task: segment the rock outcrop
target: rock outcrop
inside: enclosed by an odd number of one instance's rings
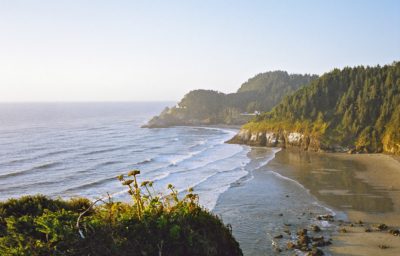
[[[239,144],[244,144],[254,146],[281,147],[281,148],[296,147],[300,148],[304,150],[315,151],[342,152],[348,152],[349,148],[344,146],[336,145],[324,145],[319,138],[297,132],[289,131],[284,131],[274,132],[276,131],[259,132],[251,131],[246,129],[242,129],[230,140],[226,143]]]

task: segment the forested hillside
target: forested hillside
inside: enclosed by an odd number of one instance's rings
[[[271,110],[284,96],[293,92],[303,85],[306,85],[318,77],[315,75],[309,75],[289,74],[283,71],[273,71],[259,74],[245,82],[236,93],[226,94],[211,90],[194,90],[185,95],[176,107],[166,109],[158,116],[149,121],[148,127],[166,127],[176,125],[197,125],[201,124],[205,125],[212,124],[242,124],[249,120],[251,116],[242,115],[245,113],[254,113],[255,111],[262,112]]]
[[[328,149],[338,147],[348,148],[361,152],[386,152],[400,154],[400,63],[396,62],[390,65],[371,67],[360,66],[352,68],[337,69],[325,74],[307,86],[300,89],[295,93],[286,97],[271,111],[258,116],[251,122],[245,125],[243,129],[252,132],[263,132],[267,134],[274,132],[277,136],[281,135],[281,145],[284,139],[282,132],[295,132],[301,134],[296,143],[308,149],[311,140],[315,142],[313,148],[319,147]]]

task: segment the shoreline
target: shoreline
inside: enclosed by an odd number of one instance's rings
[[[387,232],[387,230],[383,231],[376,230],[376,225],[383,224],[398,229],[400,228],[400,163],[398,157],[384,154],[357,154],[353,155],[343,154],[335,154],[335,157],[345,160],[356,161],[365,165],[366,170],[357,172],[356,177],[378,189],[385,192],[391,200],[393,204],[393,211],[384,213],[365,212],[353,210],[346,211],[349,221],[354,222],[363,221],[362,225],[344,227],[349,231],[346,233],[340,233],[333,239],[337,241],[330,249],[333,253],[343,255],[397,255],[400,250],[400,238]],[[373,232],[366,232],[369,228]],[[389,247],[383,250],[382,247]]]
[[[268,166],[276,158],[271,158],[268,163],[259,165],[261,157],[266,154],[275,156],[281,154],[274,149],[263,147],[252,147],[248,157],[253,161],[249,164],[251,179],[236,182],[226,191],[220,195],[213,212],[221,217],[225,223],[232,226],[234,237],[238,240],[245,255],[275,255],[278,251],[280,255],[292,255],[295,251],[287,249],[288,243],[292,241],[299,228],[309,228],[309,237],[315,237],[324,236],[324,241],[328,242],[336,226],[323,219],[317,217],[331,215],[331,210],[324,204],[319,204],[314,196],[302,186],[289,178],[282,177]],[[321,231],[312,231],[314,225],[321,227]],[[323,247],[323,251],[327,252],[327,247]]]
[[[303,181],[279,171],[279,168],[275,170],[277,175],[281,175],[298,183],[312,196],[316,198],[321,204],[320,206],[332,210],[342,217],[346,216],[344,221],[355,223],[361,220],[365,224],[356,226],[346,226],[348,233],[337,233],[333,232],[333,245],[323,249],[334,255],[396,255],[395,251],[400,249],[400,239],[387,233],[377,232],[365,232],[365,226],[372,226],[378,223],[382,223],[399,228],[400,220],[400,180],[400,158],[395,156],[380,153],[368,154],[351,154],[335,152],[318,152],[302,151],[296,148],[291,148],[287,149],[283,149],[274,156],[288,152],[294,155],[308,155],[312,158],[319,158],[336,159],[336,162],[344,162],[350,166],[354,179],[358,180],[355,186],[360,186],[362,192],[353,193],[369,193],[369,189],[373,188],[375,194],[370,196],[382,197],[384,202],[385,214],[368,207],[369,202],[368,198],[362,198],[360,204],[352,208],[339,208],[334,204],[344,203],[336,200],[335,195],[345,197],[348,193],[350,198],[353,192],[349,192],[342,188],[329,190],[323,189],[324,185],[320,185],[311,188]],[[260,181],[255,181],[252,179],[266,179],[262,175],[249,172],[254,178],[241,184],[233,184],[225,191],[220,195],[218,200],[212,211],[221,214],[229,210],[228,208],[221,210],[221,198],[229,198],[233,191],[239,190],[257,192],[257,190],[243,189],[249,184],[255,184]],[[235,130],[240,130],[242,125],[232,125],[216,124],[214,125],[182,125],[182,127],[190,127],[211,128]],[[268,168],[276,169],[276,159],[273,159],[265,166]],[[381,175],[378,170],[383,165],[385,170],[385,175]],[[282,168],[296,169],[296,164],[293,164],[292,158],[291,166]],[[386,245],[390,248],[383,250],[378,245]],[[348,171],[346,164],[343,168],[343,174]],[[233,204],[229,207],[240,207],[240,205]],[[325,165],[332,169],[328,161]],[[321,197],[316,191],[323,192]],[[306,157],[302,161],[311,161]],[[264,149],[268,150],[268,147],[259,147]],[[313,163],[306,167],[312,167]],[[391,203],[393,206],[392,210],[390,207]],[[350,181],[350,186],[354,184]],[[355,200],[356,202],[357,198],[348,200]],[[275,224],[277,229],[279,224]]]
[[[281,149],[266,165],[253,169],[249,172],[253,179],[235,183],[220,195],[213,212],[221,216],[225,222],[232,225],[234,234],[246,255],[254,255],[277,254],[275,246],[279,249],[279,255],[292,255],[295,251],[286,247],[290,241],[296,243],[295,236],[288,236],[284,233],[289,229],[294,235],[297,229],[305,228],[309,229],[310,236],[323,236],[327,239],[332,238],[332,245],[325,247],[320,247],[326,255],[358,256],[365,255],[395,255],[400,248],[400,238],[389,233],[390,228],[400,229],[400,160],[394,156],[383,154],[358,154],[310,152],[293,149]],[[333,210],[336,215],[329,228],[316,220],[322,214],[332,214],[329,210]],[[268,152],[274,149],[266,147],[251,147],[251,151]],[[322,233],[314,233],[310,228],[314,223],[322,228]],[[384,230],[378,230],[377,225],[382,223],[387,224],[388,228]],[[254,161],[260,158],[262,154],[256,155],[247,155]],[[283,235],[280,240],[273,237]],[[303,206],[297,205],[299,201],[303,202]]]
[[[335,255],[396,255],[395,251],[400,249],[400,239],[386,232],[365,232],[365,229],[372,228],[379,223],[383,223],[391,227],[399,228],[400,222],[400,158],[396,156],[382,153],[373,153],[351,154],[336,152],[318,152],[302,151],[296,148],[281,149],[284,152],[291,152],[295,155],[300,154],[310,155],[313,158],[325,158],[339,162],[346,163],[341,170],[345,176],[346,172],[354,177],[343,177],[346,179],[352,178],[348,185],[359,187],[359,191],[350,191],[346,188],[335,188],[335,183],[332,188],[325,189],[323,185],[319,184],[318,186],[310,188],[307,183],[277,170],[277,174],[293,180],[298,183],[321,203],[322,206],[334,209],[341,217],[346,216],[343,221],[345,228],[348,232],[344,233],[337,232],[333,236],[333,245],[328,248],[328,253]],[[241,125],[200,125],[188,127],[200,127],[239,130]],[[334,168],[325,162],[327,172],[334,172]],[[267,167],[273,167],[274,163],[274,159],[267,164]],[[362,225],[351,225],[348,223],[357,223],[363,221]],[[343,201],[334,197],[341,197],[343,198],[350,197]],[[379,203],[382,203],[382,211],[379,210]],[[222,195],[232,189],[230,186]],[[296,163],[290,167],[296,169]],[[382,245],[389,248],[385,249],[380,248]],[[312,163],[307,167],[313,167]],[[352,202],[357,204],[352,206]],[[305,162],[310,160],[303,159]],[[354,179],[358,182],[353,183]],[[363,198],[357,198],[358,195]]]
[[[346,217],[342,228],[346,229],[346,232],[337,232],[333,237],[333,245],[329,247],[329,252],[335,255],[396,255],[400,248],[400,238],[389,233],[390,228],[398,229],[400,224],[400,161],[396,156],[381,154],[367,154],[323,153],[306,152],[293,149],[286,149],[272,161],[268,165],[284,176],[295,180],[301,184],[320,201],[339,212],[343,212]],[[384,224],[390,227],[384,231],[378,231],[375,227],[379,224]],[[368,229],[373,232],[364,232]]]

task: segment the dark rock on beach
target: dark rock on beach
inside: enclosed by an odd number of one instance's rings
[[[307,256],[323,256],[324,254],[324,253],[321,249],[317,248],[313,248],[311,252],[307,253]]]
[[[321,230],[321,228],[317,225],[311,225],[311,230],[315,232],[320,232]]]
[[[388,226],[385,224],[380,224],[376,225],[376,228],[380,231],[382,231],[388,229]]]
[[[400,230],[398,229],[391,229],[390,228],[389,233],[395,236],[400,236]]]

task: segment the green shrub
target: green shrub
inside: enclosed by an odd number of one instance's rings
[[[190,189],[184,197],[180,198],[175,188],[169,184],[170,194],[163,196],[154,192],[152,182],[145,181],[139,185],[137,178],[139,171],[132,171],[126,176],[118,176],[123,185],[127,186],[128,192],[133,197],[133,204],[114,202],[110,198],[93,202],[83,198],[66,200],[58,199],[50,199],[42,195],[32,196],[26,196],[19,199],[11,199],[0,204],[0,256],[21,255],[115,255],[243,255],[238,244],[233,237],[230,229],[216,216],[199,206],[198,201],[198,196]],[[95,202],[102,202],[98,206]]]

